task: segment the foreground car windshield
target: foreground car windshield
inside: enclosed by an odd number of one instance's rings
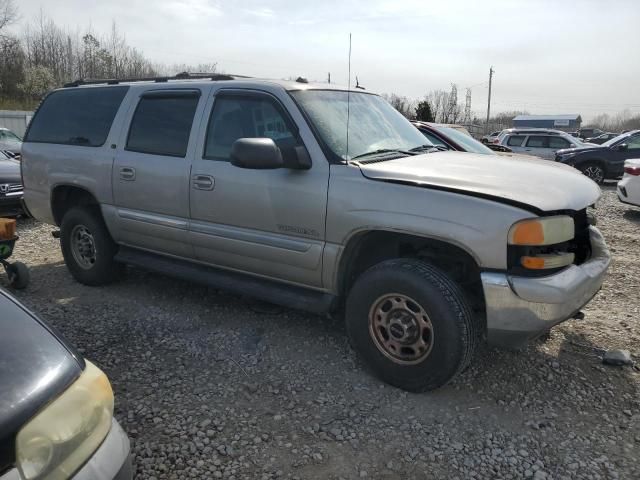
[[[430,142],[404,117],[383,99],[376,95],[354,92],[323,90],[292,91],[291,94],[307,115],[326,145],[339,157],[345,160],[380,150],[398,150],[407,151],[425,145],[431,146]],[[349,114],[348,148],[347,145],[347,113]]]

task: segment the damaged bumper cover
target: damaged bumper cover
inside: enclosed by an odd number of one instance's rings
[[[592,252],[591,258],[580,265],[571,265],[557,274],[536,278],[513,276],[505,273],[483,272],[481,276],[485,298],[487,314],[487,339],[489,344],[509,348],[517,348],[548,330],[555,325],[573,317],[581,308],[591,300],[601,287],[611,260],[611,256],[601,233],[594,227],[589,227]]]

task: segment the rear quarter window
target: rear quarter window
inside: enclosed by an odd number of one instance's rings
[[[63,144],[96,147],[102,146],[105,142],[115,116],[129,87],[125,86],[78,88],[56,91],[47,96],[32,119],[25,137],[25,142]]]

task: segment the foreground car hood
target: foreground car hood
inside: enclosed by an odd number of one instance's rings
[[[46,326],[30,314],[0,289],[0,453],[0,473],[8,460],[5,456],[13,450],[15,434],[31,417],[68,387],[82,372],[81,358]]]
[[[507,157],[458,152],[438,152],[385,161],[367,163],[357,162],[364,176],[371,179],[415,184],[420,186],[454,190],[490,197],[510,203],[523,204],[541,211],[572,210],[580,210],[596,202],[601,193],[599,187],[592,181],[573,168],[559,163],[523,157]]]

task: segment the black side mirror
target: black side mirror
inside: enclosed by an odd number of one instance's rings
[[[627,151],[628,149],[628,145],[625,143],[623,143],[618,145],[614,148],[618,151]]]
[[[249,169],[276,169],[284,167],[284,163],[280,150],[272,139],[268,138],[240,138],[233,143],[230,156],[231,160],[231,164],[237,167]]]

